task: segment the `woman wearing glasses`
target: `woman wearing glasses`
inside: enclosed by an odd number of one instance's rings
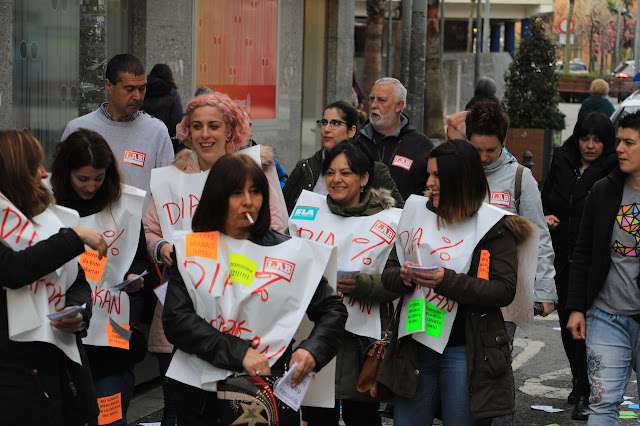
[[[321,171],[325,150],[329,150],[339,142],[351,138],[356,134],[359,124],[367,119],[365,114],[344,101],[337,101],[327,106],[324,110],[322,120],[316,120],[321,133],[322,143],[322,148],[309,158],[299,161],[292,172],[283,189],[283,195],[290,215],[303,189],[324,195],[329,194]],[[404,202],[391,176],[387,166],[379,162],[375,162],[374,171],[374,180],[371,187],[390,189],[396,202],[396,207],[403,208]]]

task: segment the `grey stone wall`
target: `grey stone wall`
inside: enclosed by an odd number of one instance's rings
[[[184,106],[192,97],[195,90],[194,71],[193,72],[194,25],[193,18],[195,5],[193,0],[135,0],[136,5],[133,9],[133,52],[141,59],[148,74],[156,63],[164,63],[171,67]]]
[[[351,0],[335,0],[328,3],[327,35],[326,102],[328,104],[338,100],[350,100],[352,96],[352,82],[354,47],[354,25],[355,3]]]
[[[13,117],[13,109],[12,105],[13,91],[13,76],[12,74],[13,66],[14,12],[14,0],[0,0],[0,129],[15,128],[15,123]]]

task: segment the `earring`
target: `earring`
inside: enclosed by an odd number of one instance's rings
[[[364,190],[364,186],[361,186],[361,188],[360,192],[362,193]]]

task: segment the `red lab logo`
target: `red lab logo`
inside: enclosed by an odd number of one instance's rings
[[[410,170],[413,162],[414,161],[408,158],[396,154],[392,162],[392,165],[395,166],[402,168],[408,171]]]
[[[267,273],[272,273],[285,279],[286,281],[291,282],[292,276],[294,272],[295,268],[295,264],[289,261],[275,258],[265,257],[262,272]]]
[[[491,192],[490,203],[490,204],[495,205],[497,205],[507,207],[511,207],[511,194],[506,192]]]
[[[141,152],[125,149],[123,155],[123,160],[122,158],[123,163],[135,165],[140,167],[144,167],[145,160],[146,154]]]

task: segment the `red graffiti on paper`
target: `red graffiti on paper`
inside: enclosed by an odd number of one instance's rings
[[[349,260],[352,261],[365,254],[364,253],[384,244],[390,245],[394,241],[396,234],[392,227],[381,221],[377,220],[369,231],[380,238],[381,241],[373,245],[358,253]],[[366,238],[356,238],[351,241],[358,244],[371,244],[370,240]],[[368,257],[363,257],[362,261],[365,265],[369,265],[372,263],[372,259]]]
[[[32,223],[17,210],[9,206],[1,210],[3,213],[2,222],[0,226],[0,238],[6,240],[11,237],[15,236],[16,240],[15,239],[16,244],[20,242],[23,236],[29,239],[27,245],[31,247],[37,236],[37,234],[35,230],[29,232],[25,235],[25,230]],[[2,197],[6,202],[11,202],[3,196]]]
[[[444,261],[449,261],[451,258],[450,254],[443,250],[449,249],[455,247],[463,242],[465,240],[460,240],[460,241],[452,245],[440,247],[435,249],[428,254],[432,255],[441,250],[443,251],[439,254],[440,259]],[[451,244],[451,240],[450,239],[446,237],[442,237],[442,240],[447,244]]]
[[[291,282],[296,266],[293,262],[287,260],[265,257],[263,265],[262,271],[256,272],[255,277],[259,279],[272,279],[259,287],[250,294],[260,294],[262,302],[266,302],[269,297],[266,287],[278,281],[283,280]]]
[[[316,237],[312,230],[303,228],[299,228],[298,235],[300,238],[304,238],[332,246],[335,245],[335,234],[329,231],[324,237],[324,241],[322,238],[325,232],[323,229]]]
[[[413,254],[414,250],[419,249],[421,240],[423,233],[423,228],[411,228],[411,230],[403,231],[399,235],[400,242],[404,252],[405,256],[409,256]]]
[[[185,219],[185,215],[190,219],[192,218],[195,210],[199,203],[199,199],[196,195],[190,194],[186,197],[187,199],[187,204],[185,207],[185,197],[180,197],[180,204],[174,202],[170,202],[166,203],[162,206],[166,211],[171,225],[175,225],[180,219]]]
[[[92,296],[93,306],[102,309],[106,308],[108,313],[112,314],[113,310],[115,309],[116,314],[120,314],[121,310],[121,292],[117,291],[113,293],[107,289],[101,289],[99,290],[97,285],[92,286]]]
[[[43,285],[47,294],[48,302],[52,309],[57,312],[63,310],[65,307],[65,298],[66,294],[63,290],[61,285],[47,281],[45,278],[42,278],[29,285],[30,291],[35,295],[37,295]]]

